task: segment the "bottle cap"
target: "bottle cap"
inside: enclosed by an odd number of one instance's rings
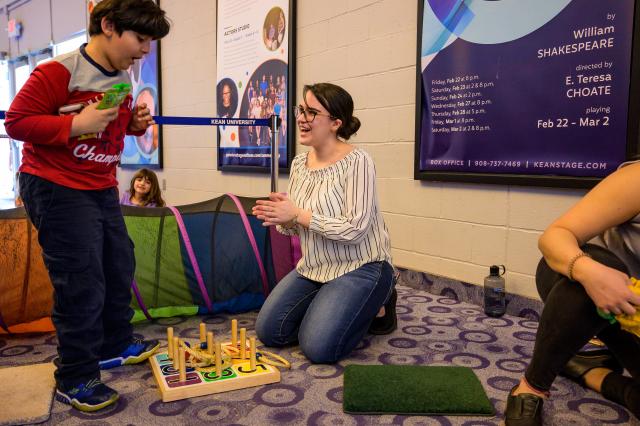
[[[506,269],[504,265],[491,265],[490,268],[490,275],[493,276],[498,276],[502,275],[506,273]],[[500,269],[502,268],[502,273],[500,273]]]

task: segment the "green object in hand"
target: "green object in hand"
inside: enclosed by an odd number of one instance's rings
[[[606,320],[611,324],[619,323],[622,330],[629,332],[639,337],[640,337],[640,306],[637,305],[633,306],[634,312],[631,314],[625,312],[615,315],[611,313],[607,314],[598,308],[597,312],[599,316]],[[640,280],[633,277],[630,278],[631,284],[627,287],[635,294],[640,296]]]
[[[126,83],[120,83],[114,85],[103,94],[103,97],[97,107],[99,110],[112,108],[121,104],[125,98],[131,91],[131,85]]]
[[[600,309],[598,307],[597,311],[598,315],[609,322],[611,324],[615,324],[617,321],[614,315],[610,313],[606,313]]]

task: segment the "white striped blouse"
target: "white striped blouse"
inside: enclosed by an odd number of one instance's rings
[[[389,235],[380,212],[375,179],[375,166],[371,157],[366,152],[356,148],[339,161],[325,168],[312,170],[308,169],[306,164],[308,153],[299,154],[292,161],[288,192],[290,198],[296,206],[312,212],[310,225],[308,229],[299,225],[291,230],[278,226],[279,232],[289,235],[296,234],[300,236],[302,256],[296,267],[297,272],[311,280],[324,283],[350,272],[369,262],[384,261],[391,263],[390,244]]]

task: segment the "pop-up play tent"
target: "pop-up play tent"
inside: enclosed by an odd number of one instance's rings
[[[260,221],[249,213],[256,199],[228,195],[196,204],[163,208],[122,207],[128,232],[135,245],[136,270],[132,290],[132,306],[135,310],[134,321],[150,318],[223,312],[242,312],[259,308],[274,285],[293,268],[300,254],[297,240],[279,234],[272,228],[263,227]],[[0,328],[7,332],[25,332],[51,330],[52,286],[42,259],[35,228],[30,224],[23,208],[0,210]]]

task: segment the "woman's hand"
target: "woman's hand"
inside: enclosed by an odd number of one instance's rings
[[[583,286],[589,296],[600,310],[607,314],[611,313],[617,315],[624,313],[631,315],[635,314],[637,307],[640,306],[640,296],[635,294],[629,289],[630,279],[625,273],[609,267],[591,259],[581,258],[576,264],[575,272],[574,276]]]
[[[284,225],[292,224],[294,219],[298,218],[299,210],[295,205],[288,197],[285,193],[270,193],[269,200],[257,200],[256,205],[253,207],[252,212],[258,219],[263,221],[263,226]]]

